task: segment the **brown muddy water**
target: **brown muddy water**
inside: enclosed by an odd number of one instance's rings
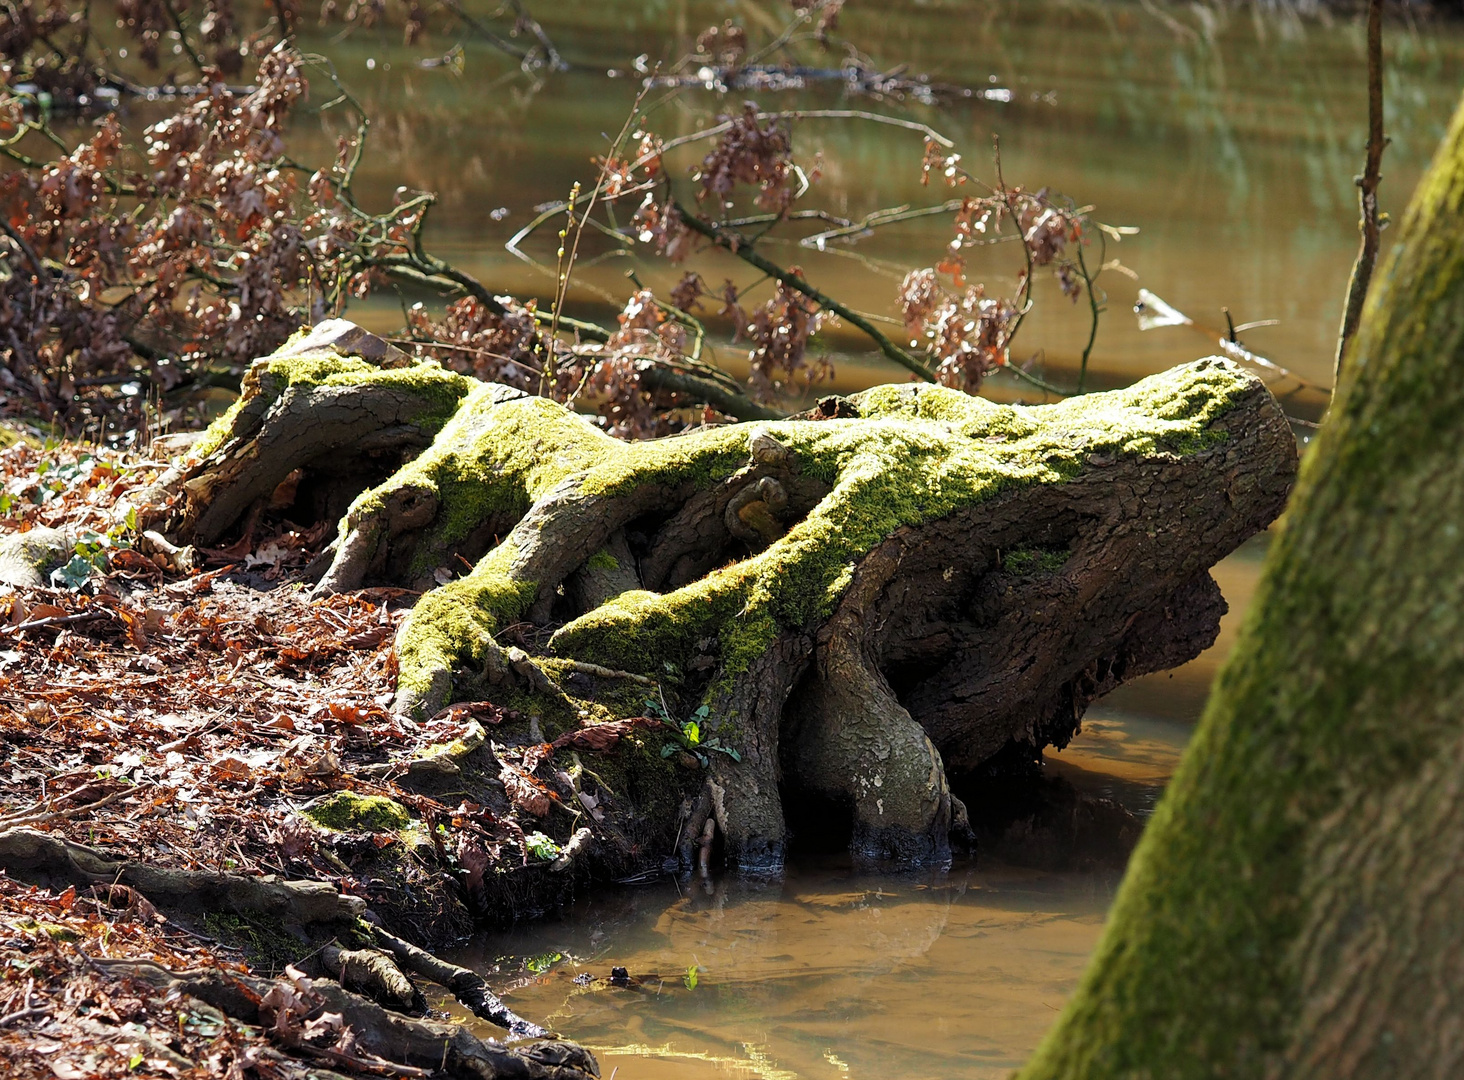
[[[1093,361],[1099,383],[1117,385],[1213,351],[1213,336],[1183,328],[1140,332],[1129,308],[1143,285],[1213,329],[1228,306],[1236,321],[1280,320],[1244,335],[1247,345],[1318,382],[1329,383],[1334,336],[1356,243],[1355,187],[1363,137],[1363,34],[1355,21],[1260,14],[1255,6],[1078,0],[851,0],[840,27],[884,69],[903,62],[937,80],[1004,92],[940,106],[850,99],[825,84],[794,92],[723,96],[700,88],[653,96],[652,127],[669,137],[696,131],[751,96],[765,109],[859,107],[926,122],[955,137],[972,170],[988,176],[992,134],[1000,135],[1006,181],[1067,193],[1103,221],[1140,230],[1106,251],[1127,269],[1102,276],[1110,298]],[[939,875],[860,876],[825,860],[795,863],[780,883],[663,884],[598,894],[555,920],[483,937],[463,953],[519,1011],[595,1048],[608,1075],[627,1079],[1001,1077],[1025,1060],[1076,981],[1113,897],[1115,874],[1024,870],[977,857]],[[575,70],[539,79],[485,45],[465,40],[461,67],[420,68],[417,59],[457,43],[450,33],[407,51],[393,29],[319,41],[375,118],[374,147],[357,188],[384,205],[399,184],[440,192],[430,245],[502,291],[547,299],[553,292],[554,221],[511,255],[503,244],[578,179],[585,182],[637,93],[633,69],[685,55],[700,28],[733,17],[765,40],[781,24],[787,5],[717,0],[530,3]],[[1253,588],[1265,538],[1229,558],[1215,572],[1233,608],[1215,649],[1180,670],[1127,686],[1090,710],[1082,735],[1047,766],[1082,790],[1148,814],[1171,774]],[[1464,86],[1464,31],[1454,26],[1392,24],[1387,31],[1388,131],[1382,203],[1399,215]],[[824,159],[817,203],[847,215],[946,197],[919,184],[920,137],[872,124],[817,122],[795,130],[799,160]],[[929,219],[820,251],[787,241],[769,254],[802,267],[813,284],[876,316],[892,314],[895,286],[906,270],[938,259],[948,228]],[[649,256],[588,244],[570,298],[576,313],[605,319],[628,293],[627,270],[660,287],[680,274]],[[1088,330],[1084,316],[1045,285],[1016,353],[1069,378]],[[901,378],[850,335],[829,337],[843,390]],[[346,124],[329,116],[296,132],[300,158],[327,160]],[[1006,288],[1019,266],[1000,246],[977,257],[972,275]],[[603,980],[615,965],[642,979],[635,990],[575,983],[581,973]],[[356,315],[376,329],[399,325],[400,308],[384,300]],[[752,279],[737,263],[715,259],[698,264],[709,281]],[[724,342],[715,356],[735,368],[741,354]],[[996,378],[988,392],[1007,398],[1017,391]]]

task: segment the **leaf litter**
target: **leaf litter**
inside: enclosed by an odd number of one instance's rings
[[[608,796],[585,791],[547,763],[556,749],[604,750],[636,724],[516,747],[492,743],[504,789],[494,798],[443,800],[399,785],[401,763],[501,722],[504,712],[486,701],[455,705],[422,725],[392,714],[395,632],[416,594],[400,589],[370,589],[312,601],[299,573],[318,552],[326,530],[280,523],[225,549],[201,552],[201,568],[179,574],[175,555],[140,544],[130,507],[167,463],[103,449],[19,443],[0,452],[0,539],[41,528],[63,528],[80,540],[47,587],[0,588],[0,832],[23,827],[58,834],[105,855],[171,869],[328,882],[343,895],[363,897],[387,924],[433,927],[440,938],[465,935],[488,878],[537,867],[561,849],[540,830],[557,803],[577,819],[590,809],[601,831]],[[355,1050],[351,1030],[309,1003],[308,980],[288,967],[275,999],[261,1002],[262,1025],[242,1024],[215,1011],[189,1012],[151,985],[109,977],[101,962],[120,957],[179,969],[258,970],[271,965],[251,948],[248,927],[241,946],[161,914],[144,895],[126,884],[79,890],[59,880],[27,885],[0,873],[0,1062],[15,1077],[206,1076],[296,1078],[313,1058],[344,1074],[382,1075],[382,1064]],[[339,794],[393,800],[412,814],[408,829],[329,828],[311,819],[311,811]]]

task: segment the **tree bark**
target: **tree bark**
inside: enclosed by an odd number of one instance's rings
[[[1055,1028],[1021,1076],[1028,1080],[1152,1077],[1418,1078],[1456,1076],[1464,1069],[1464,941],[1458,916],[1464,909],[1464,568],[1459,537],[1464,507],[1464,111],[1462,105],[1409,210],[1398,243],[1369,296],[1358,335],[1347,352],[1332,412],[1308,456],[1283,530],[1270,552],[1249,620],[1221,675],[1194,739],[1135,854],[1094,960]]]
[[[747,871],[778,870],[790,835],[783,793],[833,800],[851,819],[852,849],[859,860],[937,863],[949,857],[948,829],[961,815],[946,770],[971,771],[1015,741],[1033,754],[1073,736],[1089,702],[1127,678],[1190,659],[1213,640],[1224,607],[1207,569],[1280,512],[1295,468],[1295,444],[1283,415],[1261,383],[1224,360],[1198,361],[1120,391],[1042,407],[1006,407],[933,386],[883,386],[835,403],[806,419],[722,426],[646,443],[620,443],[557,404],[497,385],[466,386],[431,364],[383,371],[357,360],[282,355],[258,362],[239,406],[209,435],[210,455],[172,481],[186,495],[172,522],[181,539],[215,537],[272,492],[307,489],[317,469],[367,485],[353,445],[407,453],[408,430],[431,446],[356,497],[346,512],[318,588],[329,593],[384,581],[426,591],[397,636],[398,711],[425,719],[451,702],[487,698],[524,716],[525,732],[495,731],[495,742],[554,741],[582,727],[653,713],[666,723],[631,737],[638,790],[695,796],[681,833],[697,838],[710,819],[727,859]],[[315,406],[350,423],[311,421]]]

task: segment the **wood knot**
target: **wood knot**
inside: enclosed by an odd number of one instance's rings
[[[749,440],[749,450],[752,461],[757,464],[776,466],[787,466],[791,459],[789,448],[760,428],[752,433]]]
[[[745,487],[731,499],[724,514],[724,524],[730,533],[757,551],[784,535],[784,527],[777,516],[787,509],[788,495],[782,484],[770,477],[764,477]]]

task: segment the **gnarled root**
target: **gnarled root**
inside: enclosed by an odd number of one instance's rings
[[[473,1013],[523,1038],[541,1038],[549,1033],[506,1008],[476,973],[446,962],[384,930],[360,898],[344,896],[325,882],[285,881],[161,868],[137,862],[110,859],[91,848],[26,828],[0,830],[0,866],[21,876],[57,879],[78,884],[126,885],[166,909],[235,913],[269,917],[305,936],[368,931],[378,948],[345,948],[333,940],[301,960],[298,970],[315,978],[310,989],[322,998],[321,1011],[340,1011],[359,1037],[358,1045],[392,1063],[436,1069],[448,1054],[448,1074],[492,1080],[502,1077],[566,1080],[599,1075],[592,1056],[573,1044],[552,1042],[506,1050],[482,1043],[459,1026],[410,1019],[398,1014],[425,1015],[425,1000],[410,975],[440,983]],[[108,970],[188,993],[245,1022],[272,1024],[258,1013],[274,982],[216,972],[174,973],[149,962],[110,961]]]
[[[1003,406],[938,387],[883,386],[820,408],[817,418],[730,425],[642,443],[617,443],[553,402],[486,385],[463,393],[428,451],[354,501],[322,589],[349,588],[379,579],[421,587],[467,561],[472,572],[426,593],[398,632],[398,711],[426,718],[452,701],[489,697],[528,716],[550,743],[576,728],[666,709],[666,728],[633,736],[634,789],[675,805],[700,787],[705,811],[692,846],[711,817],[730,861],[753,870],[780,866],[788,833],[778,786],[804,787],[849,808],[858,855],[911,861],[944,859],[954,806],[946,776],[969,772],[1010,744],[1064,746],[1089,702],[1127,678],[1190,658],[1213,639],[1222,605],[1206,570],[1279,513],[1295,468],[1295,444],[1278,406],[1260,382],[1228,361],[1206,359],[1124,389],[1040,407]],[[224,446],[245,446],[251,408],[247,403],[226,427]],[[413,378],[414,368],[349,379]],[[272,473],[247,489],[266,493]]]
[[[194,998],[243,1023],[263,1025],[288,1040],[299,1024],[331,1012],[337,1015],[354,1036],[351,1064],[397,1065],[463,1080],[583,1080],[600,1075],[597,1064],[589,1053],[573,1043],[550,1040],[505,1047],[482,1041],[459,1025],[409,1018],[390,1011],[335,984],[302,978],[270,980],[212,970],[174,971],[148,961],[93,961],[114,977],[135,979],[161,990]],[[298,1052],[319,1057],[328,1063],[346,1052],[318,1047],[299,1039],[289,1045]],[[286,1008],[301,1010],[282,1020]]]
[[[350,924],[367,910],[365,900],[343,895],[327,883],[314,881],[285,881],[232,874],[162,868],[129,860],[112,859],[89,847],[68,841],[56,835],[28,828],[11,828],[0,831],[0,866],[28,874],[40,874],[76,885],[124,885],[133,887],[158,905],[263,916],[300,928]]]
[[[812,674],[791,703],[783,757],[793,785],[848,807],[852,814],[851,852],[858,863],[875,864],[892,861],[914,865],[939,864],[949,861],[952,800],[941,757],[925,732],[900,704],[878,671],[871,671],[862,654],[861,635],[847,633],[848,613],[842,611],[829,626]]]

